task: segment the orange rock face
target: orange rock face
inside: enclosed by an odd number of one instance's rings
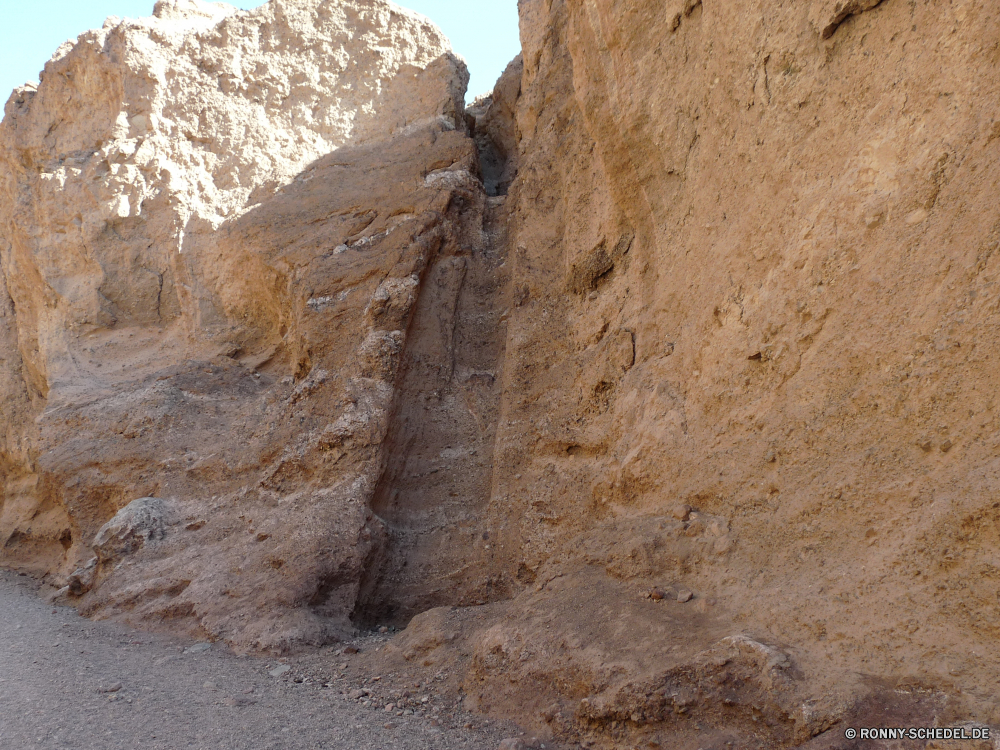
[[[454,91],[461,73],[442,48],[393,78],[396,98],[376,101],[399,122],[371,118],[358,142],[309,141],[327,152],[256,195],[177,189],[204,217],[191,225],[192,256],[143,293],[120,259],[146,257],[156,197],[135,217],[110,189],[101,232],[62,254],[66,233],[23,212],[57,181],[84,180],[56,145],[19,146],[43,90],[15,94],[2,128],[0,316],[4,561],[69,586],[85,612],[209,632],[242,647],[285,647],[337,638],[357,626],[393,621],[410,626],[378,660],[398,671],[451,668],[470,708],[516,717],[541,734],[620,747],[655,741],[664,747],[838,747],[846,727],[1000,722],[995,690],[1000,423],[996,409],[1000,259],[1000,27],[991,3],[968,0],[942,7],[893,1],[720,3],[710,0],[521,0],[522,51],[489,98],[464,113]],[[118,562],[86,568],[96,532],[134,499],[163,498],[164,528]],[[171,329],[150,315],[154,300],[185,326]],[[185,161],[189,180],[211,159]]]
[[[14,92],[0,134],[3,301],[3,491],[1,525],[6,563],[46,576],[90,615],[204,633],[244,649],[324,643],[354,630],[350,620],[363,572],[384,546],[385,524],[372,513],[409,325],[423,281],[477,249],[478,234],[466,241],[464,223],[485,205],[475,151],[462,111],[466,70],[427,20],[376,0],[356,3],[274,3],[251,13],[191,2],[159,3],[155,18],[109,24],[56,53],[39,88]],[[157,498],[158,528],[151,534],[134,502]],[[107,547],[105,525],[114,515],[128,542]]]
[[[875,675],[906,692],[919,685],[967,701],[964,719],[1000,720],[984,660],[995,659],[997,453],[995,294],[1000,249],[997,30],[990,4],[971,2],[933,9],[893,3],[679,3],[558,1],[521,3],[524,74],[518,112],[520,175],[512,190],[510,263],[513,294],[489,526],[507,574],[563,587],[597,569],[638,598],[657,585],[683,585],[726,632],[785,646],[801,675],[787,684],[796,698],[773,713],[771,746],[801,742],[844,717],[865,693],[854,675]],[[602,639],[633,655],[622,662],[560,645],[593,610],[574,614],[568,602],[547,628],[533,631],[563,675],[573,675],[588,719],[642,734],[647,719],[624,708],[649,669],[663,686],[677,653],[628,635],[642,619],[623,604],[610,607]],[[726,702],[702,686],[683,716],[672,719],[679,733],[710,724],[747,742],[751,701]],[[676,625],[705,653],[715,653],[706,624]],[[672,511],[679,503],[695,509],[681,529]],[[481,677],[506,680],[480,663]]]

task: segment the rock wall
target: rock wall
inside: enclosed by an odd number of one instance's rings
[[[57,54],[38,90],[15,91],[0,131],[0,394],[6,418],[0,448],[3,561],[62,583],[86,613],[197,631],[246,648],[281,648],[338,639],[358,625],[410,625],[372,666],[397,672],[448,669],[470,708],[511,716],[550,736],[608,746],[837,748],[845,726],[1000,723],[995,691],[1000,426],[995,404],[1000,226],[1000,35],[990,3],[782,2],[520,0],[522,51],[488,98],[463,111],[464,73],[435,29],[385,2],[274,2],[248,14],[202,5],[159,4],[156,20],[110,24]],[[108,523],[131,539],[123,556],[91,548]],[[164,530],[128,526],[151,506]]]
[[[670,729],[669,747],[796,745],[869,707],[893,703],[879,691],[891,685],[912,715],[933,716],[919,690],[963,704],[955,716],[1000,722],[992,685],[995,648],[998,420],[994,395],[1000,215],[997,210],[1000,36],[991,3],[752,3],[529,0],[520,3],[524,71],[517,113],[519,176],[511,189],[510,272],[512,303],[488,527],[492,560],[508,580],[534,584],[509,606],[503,632],[466,624],[470,699],[479,706],[515,704],[513,679],[530,685],[539,725],[559,733],[591,728],[620,745]],[[723,634],[783,648],[791,666],[767,658],[763,672],[718,655]],[[689,603],[669,602],[652,616],[642,596],[672,586],[693,592]],[[717,658],[734,664],[734,674],[710,674],[703,664]],[[603,601],[612,601],[599,628],[590,619]]]
[[[382,446],[395,402],[397,371],[420,288],[478,246],[463,240],[484,202],[474,145],[465,130],[463,97],[467,73],[435,26],[387,2],[278,2],[248,13],[204,3],[160,2],[152,19],[109,23],[61,49],[47,66],[40,87],[15,91],[0,132],[3,316],[4,482],[0,528],[6,561],[66,585],[87,614],[192,630],[244,647],[283,648],[296,643],[321,643],[347,632],[366,562],[381,549],[386,527],[370,510],[384,462]],[[125,557],[94,554],[91,542],[104,523],[138,498],[162,498],[170,509],[170,530]]]

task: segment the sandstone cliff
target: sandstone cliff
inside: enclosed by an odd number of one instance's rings
[[[1000,32],[990,3],[779,2],[520,0],[523,51],[488,99],[463,112],[463,71],[434,27],[379,0],[274,2],[253,13],[161,2],[154,20],[109,25],[56,54],[39,89],[14,92],[0,134],[0,366],[3,562],[47,577],[90,614],[194,630],[241,647],[280,648],[337,639],[355,627],[391,621],[410,627],[380,659],[403,671],[450,666],[470,708],[514,716],[544,733],[622,747],[649,741],[669,747],[839,747],[845,726],[1000,721],[995,692],[1000,427],[995,404],[1000,226]]]
[[[472,690],[487,704],[517,674],[560,700],[538,706],[549,725],[617,727],[618,743],[665,722],[678,732],[670,747],[698,747],[768,735],[761,746],[801,742],[863,707],[865,694],[887,684],[898,691],[871,699],[884,715],[948,714],[947,701],[964,702],[959,718],[1000,721],[989,663],[995,659],[997,511],[996,304],[1000,218],[997,212],[1000,35],[990,3],[740,3],[553,0],[521,3],[524,73],[518,111],[520,175],[512,190],[510,264],[513,295],[489,523],[498,565],[536,587],[509,606],[515,626],[475,641]],[[794,667],[758,652],[748,667],[720,635],[743,635],[785,649]],[[671,584],[690,588],[700,606],[641,604],[641,593]],[[605,626],[589,624],[596,608]]]
[[[4,363],[5,432],[2,534],[8,562],[68,584],[86,613],[153,623],[175,618],[180,626],[257,648],[326,640],[347,630],[361,571],[385,532],[369,505],[379,477],[398,363],[420,284],[441,257],[460,254],[463,228],[451,203],[483,204],[461,102],[468,75],[435,27],[387,2],[275,2],[249,13],[214,4],[160,2],[152,19],[110,23],[65,47],[48,64],[39,90],[21,89],[10,99],[0,136],[3,183]],[[162,541],[124,559],[98,557],[88,568],[94,534],[116,512],[142,496],[161,498],[170,523]]]

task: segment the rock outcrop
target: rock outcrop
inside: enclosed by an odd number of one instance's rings
[[[774,747],[841,737],[851,715],[884,725],[893,715],[1000,723],[990,664],[996,657],[997,442],[1000,428],[995,400],[1000,167],[1000,38],[993,5],[969,1],[942,8],[901,3],[764,3],[529,0],[520,4],[524,70],[517,113],[519,175],[508,196],[512,301],[488,529],[492,559],[505,581],[531,583],[505,616],[536,650],[503,647],[504,659],[470,658],[468,692],[492,703],[518,679],[530,680],[539,724],[563,733],[585,721],[621,746],[659,737],[668,747]],[[704,674],[694,653],[711,653],[721,638],[741,635],[787,652],[793,667],[770,705],[735,688],[761,679],[719,678],[735,692],[729,699],[696,684],[678,685],[673,668]],[[691,603],[661,602],[662,622],[698,606],[701,620],[668,626],[684,640],[644,639],[654,626],[635,608],[652,586],[690,588]],[[595,570],[608,577],[605,628],[593,630]],[[692,704],[664,719],[661,687],[689,691]],[[470,636],[468,654],[492,647],[484,629]],[[538,600],[545,585],[568,593]],[[933,711],[920,695],[940,697]]]
[[[88,559],[95,534],[117,512],[140,496],[167,497],[180,508],[173,527],[153,549],[132,550],[113,566],[98,565],[98,584],[79,601],[83,612],[154,624],[168,620],[246,648],[323,642],[347,630],[366,561],[379,550],[386,529],[370,508],[384,460],[382,447],[393,409],[397,371],[420,287],[442,262],[450,269],[476,248],[463,223],[483,201],[475,150],[466,132],[463,100],[467,72],[431,23],[386,2],[277,1],[251,12],[197,2],[160,2],[152,19],[109,23],[61,49],[47,66],[40,86],[14,92],[0,134],[3,309],[4,489],[0,526],[6,561],[60,581]]]
[[[160,4],[155,20],[110,24],[58,53],[39,88],[15,91],[0,131],[0,449],[3,561],[64,585],[86,613],[199,632],[245,648],[282,648],[337,639],[354,627],[393,622],[411,627],[375,660],[383,671],[448,670],[470,708],[515,717],[541,734],[617,747],[842,748],[843,727],[1000,723],[995,687],[1000,420],[995,401],[1000,263],[1000,34],[989,2],[962,0],[946,7],[865,0],[727,4],[708,0],[521,0],[522,51],[489,97],[463,110],[464,72],[434,27],[380,0],[276,0],[249,14],[203,5]],[[132,550],[112,566],[87,566],[96,532],[136,497],[169,499],[162,538]]]

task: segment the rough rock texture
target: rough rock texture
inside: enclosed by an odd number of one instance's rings
[[[771,747],[802,743],[815,734],[841,738],[850,717],[902,714],[1000,723],[995,687],[997,597],[998,421],[995,398],[1000,230],[1000,29],[992,3],[677,2],[671,5],[637,0],[528,0],[520,4],[524,71],[517,113],[519,176],[509,192],[511,314],[489,515],[490,563],[507,580],[535,583],[505,614],[549,660],[503,647],[507,659],[475,661],[466,688],[486,701],[534,674],[530,699],[559,709],[536,714],[539,725],[571,733],[585,721],[618,744],[658,737],[670,747],[721,747],[695,730],[711,726],[739,746]],[[668,627],[698,653],[715,654],[725,637],[744,636],[789,655],[789,680],[768,690],[769,708],[752,695],[762,677],[718,677],[738,694],[729,700],[690,677],[691,707],[664,717],[660,687],[680,686],[675,669],[699,675],[701,658],[643,639],[653,628],[631,611],[654,585],[687,587],[714,626],[683,622]],[[601,629],[591,630],[596,586],[618,587]],[[491,649],[486,625],[468,638],[470,654]],[[538,600],[549,580],[571,593]],[[681,604],[665,601],[652,606],[671,613]],[[538,625],[523,613],[537,601]]]
[[[361,572],[386,531],[369,508],[381,471],[398,366],[418,289],[441,257],[459,253],[463,226],[451,219],[464,199],[472,217],[483,202],[474,145],[466,134],[462,98],[468,74],[431,23],[385,2],[276,1],[250,13],[210,4],[160,2],[152,19],[109,23],[61,49],[46,68],[42,85],[14,92],[0,134],[3,323],[4,475],[0,529],[6,562],[59,579],[86,562],[94,535],[118,510],[144,495],[170,498],[181,510],[162,541],[98,571],[100,584],[79,602],[84,613],[158,624],[166,619],[242,646],[273,647],[326,640],[348,630]]]
[[[100,529],[94,539],[93,546],[99,564],[112,564],[131,554],[144,545],[164,538],[169,509],[165,502],[158,498],[139,498],[119,511],[111,520]]]
[[[521,91],[521,82],[523,75],[523,60],[520,55],[511,62],[497,82],[491,93],[476,100],[467,110],[475,120],[474,136],[479,150],[483,184],[490,196],[506,195],[517,173],[519,133],[516,120],[516,107]]]
[[[215,19],[166,7],[142,29],[201,24],[202,31],[133,31],[113,25],[51,63],[40,90],[15,92],[0,134],[0,256],[6,285],[0,304],[3,492],[4,561],[78,590],[94,533],[132,499],[155,495],[179,504],[179,518],[79,601],[85,613],[193,628],[242,646],[275,647],[334,639],[356,625],[411,625],[387,651],[370,657],[373,670],[447,672],[471,708],[513,716],[541,734],[617,747],[845,748],[844,727],[1000,723],[996,694],[1000,420],[995,405],[1000,266],[1000,28],[991,2],[624,0],[520,0],[523,51],[489,98],[463,112],[460,70],[433,29],[380,3],[300,2]],[[368,60],[387,85],[339,97],[334,117],[335,86],[324,72],[269,96],[264,71],[306,69],[338,59],[298,42],[272,54],[268,34],[336,38],[345,24],[372,30],[343,60]],[[115,101],[90,96],[64,117],[56,90],[90,85]],[[177,77],[199,100],[131,93],[166,91]],[[292,61],[247,69],[257,53]],[[171,61],[162,75],[141,63],[145,55]],[[229,146],[209,147],[228,127],[238,131]],[[99,134],[81,146],[62,132]],[[126,84],[95,84],[98,70]],[[146,43],[182,52],[147,54]]]

